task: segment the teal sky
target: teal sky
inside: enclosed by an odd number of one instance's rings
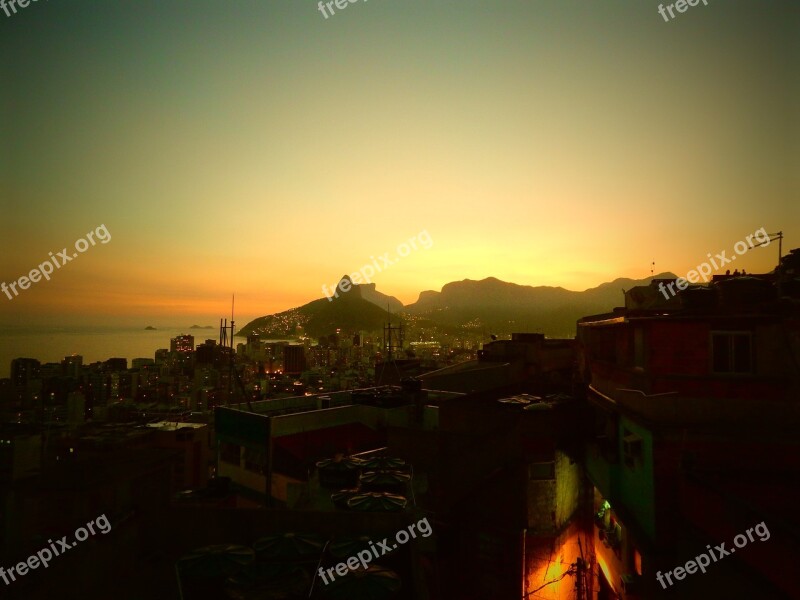
[[[0,294],[0,323],[171,323],[178,313],[213,322],[228,311],[230,293],[236,291],[241,320],[288,308],[322,296],[321,288],[425,230],[434,242],[430,250],[417,250],[374,278],[379,290],[407,302],[452,280],[493,276],[515,283],[585,289],[620,276],[646,277],[654,259],[657,271],[685,272],[758,229],[785,231],[784,249],[800,246],[800,3],[710,0],[665,23],[651,0],[447,2],[407,0],[359,0],[326,20],[311,0],[124,1],[38,0],[9,17],[0,11],[0,279],[10,283],[102,223],[113,236],[11,300]],[[776,264],[776,248],[749,252],[736,263],[751,271],[768,271]]]

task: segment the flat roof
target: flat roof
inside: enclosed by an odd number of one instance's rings
[[[203,423],[184,422],[162,421],[158,421],[160,422],[148,423],[145,425],[149,428],[162,430],[175,431],[186,428],[193,429],[197,429],[208,426]]]

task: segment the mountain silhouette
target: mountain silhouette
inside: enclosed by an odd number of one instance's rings
[[[392,313],[397,313],[403,310],[404,305],[395,297],[387,295],[377,291],[375,282],[367,284],[353,284],[354,289],[359,293],[364,300],[368,301],[385,310],[387,306]],[[348,280],[350,278],[345,276]]]
[[[519,285],[491,277],[481,280],[463,280],[446,284],[440,292],[430,290],[421,292],[417,302],[404,307],[396,298],[377,292],[375,284],[355,285],[344,275],[351,288],[346,292],[338,291],[338,297],[323,298],[294,309],[256,319],[245,326],[238,334],[258,333],[265,337],[279,337],[295,334],[298,324],[304,328],[305,333],[313,337],[330,334],[338,328],[347,333],[358,331],[379,331],[387,321],[387,303],[390,308],[393,321],[405,315],[413,316],[416,324],[439,328],[440,332],[454,333],[465,330],[483,330],[497,334],[538,331],[553,337],[572,337],[575,333],[576,321],[583,316],[611,311],[615,307],[624,305],[623,291],[639,285],[648,285],[652,278],[636,280],[623,277],[580,292],[559,287]],[[662,273],[653,278],[675,278],[672,273]]]
[[[243,327],[236,335],[245,336],[254,333],[266,338],[277,338],[296,335],[298,325],[311,337],[327,335],[341,329],[343,333],[350,334],[359,331],[379,331],[387,321],[387,304],[401,310],[403,305],[399,300],[376,291],[375,284],[355,285],[346,274],[339,282],[346,281],[350,284],[343,287],[349,291],[344,292],[337,286],[338,297],[323,298],[283,312],[257,318]],[[399,321],[400,317],[392,313],[392,321]]]
[[[441,291],[423,291],[416,302],[405,307],[405,313],[450,326],[469,324],[474,327],[482,327],[495,333],[506,333],[528,331],[540,331],[551,336],[572,336],[575,332],[575,322],[582,316],[606,312],[624,304],[623,291],[638,285],[648,285],[651,278],[639,280],[621,278],[581,292],[568,290],[561,287],[518,285],[490,277],[482,280],[464,280],[446,284]],[[671,273],[662,273],[653,278],[675,278]]]

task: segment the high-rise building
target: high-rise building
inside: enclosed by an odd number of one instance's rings
[[[120,372],[111,374],[109,386],[109,394],[112,399],[131,398],[135,397],[134,386],[134,379],[139,377],[137,372]]]
[[[33,426],[27,425],[6,423],[0,425],[0,482],[8,482],[33,476],[39,473],[41,466],[41,435]]]
[[[80,355],[73,354],[64,358],[61,363],[64,370],[64,375],[69,377],[78,378],[80,375],[83,357]]]
[[[171,339],[170,342],[170,351],[173,352],[190,353],[194,351],[194,336],[184,334]]]
[[[105,406],[107,404],[111,387],[111,379],[120,375],[120,372],[115,372],[110,375],[99,371],[92,371],[84,379],[85,384],[84,389],[87,403],[87,407]]]
[[[70,392],[67,398],[67,422],[71,425],[79,425],[85,423],[86,403],[86,398],[80,391]]]
[[[153,366],[155,363],[154,359],[146,358],[134,358],[132,361],[132,368],[139,369],[148,366]]]
[[[286,345],[284,348],[284,373],[291,374],[299,374],[306,370],[305,348],[300,345]]]
[[[110,358],[104,362],[104,366],[107,371],[126,371],[128,367],[127,366],[127,358]]]
[[[11,378],[15,386],[24,386],[32,379],[36,379],[40,377],[40,361],[30,358],[16,358],[11,361]]]
[[[195,359],[197,364],[213,364],[215,356],[216,340],[207,340],[203,343],[198,345],[196,350]]]

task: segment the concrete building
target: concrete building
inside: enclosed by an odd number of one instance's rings
[[[0,483],[5,484],[37,475],[40,471],[42,462],[42,437],[38,429],[31,425],[9,424],[1,424],[0,429]]]
[[[185,334],[170,339],[170,352],[187,353],[192,353],[194,350],[194,336]]]
[[[83,357],[79,355],[72,355],[64,358],[62,361],[63,374],[68,377],[71,377],[76,379],[80,377]]]
[[[478,352],[477,360],[466,361],[422,374],[418,378],[425,387],[468,393],[480,392],[505,387],[510,389],[521,384],[548,381],[555,385],[569,383],[576,356],[575,351],[575,341],[566,339],[546,339],[543,334],[533,333],[513,333],[511,340],[497,340],[486,344]]]
[[[714,566],[714,572],[675,583],[685,597],[707,597],[736,594],[740,597],[800,597],[800,588],[793,573],[800,528],[794,507],[784,501],[785,480],[800,473],[800,443],[796,433],[800,423],[800,306],[796,298],[781,293],[773,275],[757,277],[722,277],[708,287],[692,287],[667,300],[658,292],[659,281],[626,293],[626,307],[607,314],[583,318],[578,323],[580,371],[593,413],[594,428],[587,442],[586,470],[594,488],[595,533],[593,539],[602,593],[626,599],[652,597],[668,587],[657,583],[657,573],[668,572],[705,550],[707,545],[731,539],[760,522],[777,524],[769,543],[744,550]]]
[[[174,481],[177,488],[181,490],[203,489],[208,484],[211,454],[210,450],[209,427],[201,423],[175,422],[160,421],[147,424],[147,428],[154,432],[152,444],[153,447],[180,451],[180,458],[175,465]]]
[[[289,344],[283,346],[283,372],[287,374],[298,375],[306,370],[306,365],[305,348],[301,345],[287,345]]]
[[[84,424],[86,420],[86,399],[83,393],[76,391],[69,394],[67,398],[67,404],[66,419],[68,424],[72,426]]]

